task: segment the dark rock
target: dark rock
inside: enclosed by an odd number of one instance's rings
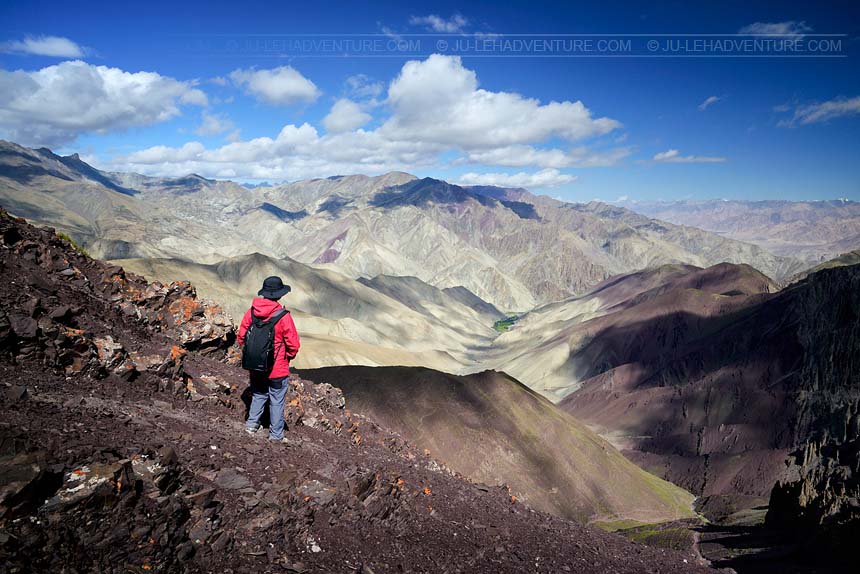
[[[21,307],[27,315],[31,317],[36,318],[41,310],[41,298],[37,297],[32,297]]]
[[[240,490],[252,486],[252,484],[248,477],[234,469],[226,469],[217,473],[214,482],[221,488],[232,490]]]
[[[134,481],[134,473],[131,462],[127,460],[114,463],[95,463],[88,465],[82,465],[65,474],[62,485],[55,495],[44,504],[44,510],[54,511],[63,510],[79,504],[91,501],[97,503],[108,504],[120,491],[132,488]]]
[[[29,397],[28,396],[27,388],[22,385],[13,385],[6,388],[4,393],[6,400],[12,403],[18,402],[25,399]]]
[[[178,463],[178,457],[173,447],[169,446],[166,446],[159,449],[158,453],[161,465],[167,466],[174,465]]]
[[[217,493],[217,489],[213,488],[208,488],[194,494],[186,496],[186,500],[193,504],[202,508],[206,508],[210,506],[214,503],[214,499]]]
[[[17,243],[23,238],[19,230],[15,227],[10,227],[3,230],[2,235],[2,239],[4,244],[8,246],[13,246]]]
[[[69,320],[72,316],[71,307],[67,305],[62,305],[53,309],[48,313],[48,317],[53,320],[60,322],[65,322]]]
[[[62,475],[54,470],[45,463],[44,453],[28,453],[0,459],[0,519],[19,516],[32,511],[53,494],[60,487]]]
[[[34,339],[37,337],[38,327],[38,323],[30,316],[18,314],[11,314],[9,317],[9,321],[13,332],[21,339]]]

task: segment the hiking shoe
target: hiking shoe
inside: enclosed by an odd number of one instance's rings
[[[252,427],[246,426],[245,428],[245,432],[252,435],[256,433],[261,427],[262,426],[258,424]]]

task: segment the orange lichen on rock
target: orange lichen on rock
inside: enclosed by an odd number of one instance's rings
[[[171,348],[170,357],[174,362],[187,354],[187,351],[178,346],[174,345]]]
[[[190,321],[195,314],[202,312],[202,307],[197,301],[189,296],[181,296],[169,305],[168,311],[182,321]]]

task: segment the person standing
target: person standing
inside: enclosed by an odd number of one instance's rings
[[[260,420],[267,402],[269,406],[270,429],[269,440],[284,441],[284,405],[290,371],[290,363],[296,356],[300,347],[300,339],[291,315],[278,301],[292,289],[284,283],[280,277],[272,276],[265,279],[262,287],[241,321],[237,341],[242,349],[242,367],[249,371],[252,398],[245,430],[252,435],[260,429]]]

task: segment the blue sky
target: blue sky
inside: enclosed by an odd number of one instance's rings
[[[244,181],[278,181],[356,172],[375,174],[394,168],[456,182],[518,185],[569,200],[749,198],[754,199],[860,198],[860,12],[855,3],[643,2],[374,3],[373,7],[343,2],[142,3],[138,5],[5,1],[0,10],[0,137],[31,146],[45,145],[61,153],[77,152],[99,167],[158,175],[198,174]],[[749,57],[706,49],[686,56],[649,57],[646,41],[695,40],[708,33],[727,40],[740,33],[744,39],[774,38],[809,47],[809,41],[835,39],[842,43],[826,57]],[[553,57],[498,47],[527,33],[529,39],[581,38],[629,40],[637,43],[626,55],[603,51],[559,52]],[[379,39],[381,50],[334,54],[326,48],[286,49],[275,41]],[[388,42],[420,41],[420,49],[400,52]],[[458,41],[480,40],[488,50],[456,49]]]

